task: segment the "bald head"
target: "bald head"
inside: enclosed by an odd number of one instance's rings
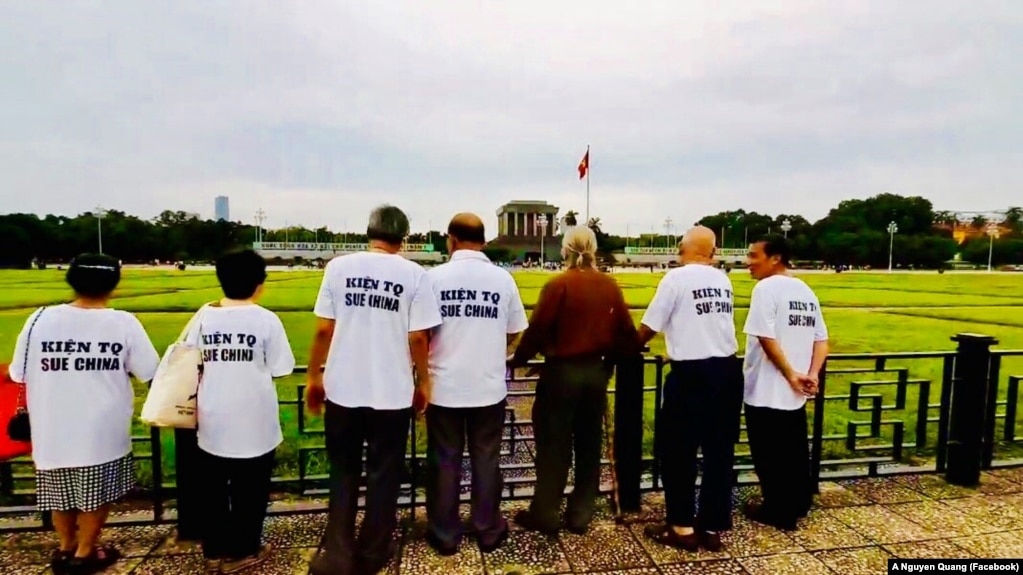
[[[451,226],[457,226],[472,227],[482,229],[483,227],[483,222],[477,215],[470,213],[459,213],[453,217],[450,223]]]
[[[453,217],[448,227],[448,235],[450,240],[454,242],[455,249],[479,249],[485,242],[485,230],[483,222],[477,215],[470,213],[459,213]]]
[[[682,259],[682,263],[694,262],[713,259],[716,243],[716,234],[710,228],[703,226],[695,226],[686,232],[680,243],[680,255]]]

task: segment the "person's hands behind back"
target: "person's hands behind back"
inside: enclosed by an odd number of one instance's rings
[[[321,370],[311,367],[307,375],[307,381],[305,391],[305,402],[308,409],[313,415],[321,415],[325,402],[325,391],[323,385],[323,375]]]
[[[809,375],[794,373],[787,378],[788,383],[796,393],[809,397],[815,396],[817,392],[817,380]]]

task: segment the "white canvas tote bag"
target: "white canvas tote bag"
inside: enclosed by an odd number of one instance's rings
[[[202,317],[209,304],[200,308],[193,316],[175,342],[170,345],[164,355],[153,379],[140,416],[142,422],[153,427],[189,429],[197,429],[197,396],[202,374],[201,325]]]

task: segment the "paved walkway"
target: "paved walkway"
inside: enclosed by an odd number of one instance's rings
[[[559,540],[515,530],[504,548],[486,556],[470,541],[466,541],[457,555],[445,559],[434,554],[422,540],[423,514],[420,508],[416,521],[402,522],[400,556],[385,573],[408,575],[478,575],[559,573],[621,575],[754,575],[817,574],[868,575],[886,573],[887,558],[1023,557],[1023,468],[985,472],[980,489],[970,490],[947,485],[939,476],[927,475],[824,483],[816,509],[796,533],[787,534],[737,518],[735,529],[726,536],[724,552],[691,554],[658,546],[642,537],[643,524],[660,519],[664,500],[659,494],[647,495],[641,514],[626,517],[625,525],[615,524],[605,507],[587,536],[562,534]],[[126,558],[107,573],[169,575],[202,573],[203,563],[194,545],[174,543],[172,526],[110,528],[105,537],[124,551]],[[266,538],[276,549],[270,562],[252,571],[253,575],[305,574],[309,558],[316,552],[325,520],[321,513],[270,518],[267,523]],[[0,573],[11,575],[48,573],[45,563],[54,539],[50,533],[0,535]],[[758,496],[756,487],[738,489],[737,500]],[[509,513],[525,504],[508,502]]]

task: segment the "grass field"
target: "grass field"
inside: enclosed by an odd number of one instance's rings
[[[803,277],[815,289],[823,305],[834,353],[933,351],[953,349],[950,336],[963,332],[981,333],[997,337],[1002,349],[1023,349],[1023,274],[808,274]],[[145,271],[127,271],[113,305],[137,314],[160,352],[175,338],[195,308],[220,296],[215,276],[211,272]],[[0,361],[9,361],[17,335],[29,313],[38,306],[66,302],[70,295],[58,270],[0,272]],[[320,279],[319,272],[271,272],[263,304],[281,314],[300,365],[306,362],[314,318],[311,311]],[[849,421],[869,421],[870,415],[850,409],[848,400],[841,399],[828,404],[825,434],[832,437],[826,445],[826,458],[849,456],[845,440]],[[661,274],[616,274],[638,323],[653,294]],[[319,444],[319,437],[297,438],[297,409],[290,407],[281,410],[287,439],[280,453],[278,474],[294,474],[299,445]],[[941,376],[941,360],[912,360],[886,366],[909,368],[909,378],[933,381],[929,403],[937,403]],[[731,274],[735,287],[737,328],[744,322],[753,282],[744,271]],[[532,307],[548,275],[540,272],[520,272],[516,276],[526,307]],[[898,372],[883,374],[857,374],[829,379],[828,396],[847,393],[851,382],[892,380]],[[915,441],[916,386],[908,392],[906,412],[894,411],[884,417],[906,421],[907,441]],[[300,376],[283,379],[279,387],[282,400],[295,400]],[[1003,381],[1009,374],[1023,374],[1023,361],[1007,357],[1002,369]],[[879,393],[885,405],[894,404],[895,385],[873,388],[870,393]],[[880,444],[891,441],[887,426],[880,438],[864,438],[860,445]],[[651,344],[652,354],[664,354],[664,340],[659,336]],[[648,398],[647,427],[652,427],[653,395]],[[170,447],[171,436],[164,434],[165,447]],[[144,396],[144,388],[138,387],[139,404]],[[312,417],[307,426],[317,427],[319,423]],[[172,469],[173,462],[167,458],[165,469]],[[652,440],[652,431],[648,431],[648,445]],[[863,366],[848,363],[840,367]]]

